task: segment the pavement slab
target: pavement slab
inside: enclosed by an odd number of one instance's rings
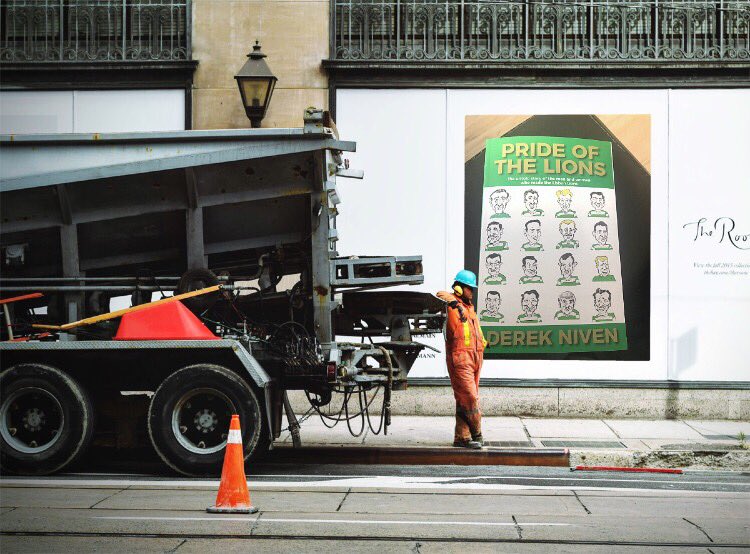
[[[346,513],[342,511],[337,513],[328,513],[316,515],[288,513],[261,514],[252,531],[253,536],[264,535],[276,536],[347,537],[355,541],[357,536],[392,538],[443,538],[450,539],[459,536],[463,539],[498,539],[511,540],[518,537],[511,517],[494,514],[468,514],[456,511],[449,515],[436,512],[428,513],[393,512],[373,513]]]
[[[493,429],[489,426],[483,425],[482,433],[485,441],[530,441],[530,440],[525,430],[507,427],[502,427]]]
[[[364,431],[362,436],[354,437],[348,430],[346,422],[340,422],[332,428],[328,428],[321,420],[319,416],[313,415],[301,423],[301,433],[303,444],[313,445],[314,444],[343,444],[352,445],[361,444],[364,438]],[[289,432],[282,433],[281,442],[287,443],[291,443],[291,437]],[[356,432],[360,431],[361,421],[351,421],[351,428]],[[331,421],[327,421],[327,425],[331,425]]]
[[[196,511],[205,512],[206,507],[213,505],[216,498],[216,491],[176,491],[154,490],[127,490],[96,505],[95,510],[137,510],[145,507],[151,510]],[[311,492],[251,491],[251,500],[253,505],[264,511],[284,511],[295,510],[301,512],[334,512],[344,498],[346,493],[318,492]]]
[[[676,438],[668,439],[663,438],[661,439],[639,439],[645,446],[647,450],[699,450],[714,449],[718,450],[727,449],[736,449],[738,445],[737,441],[725,440],[689,440]]]
[[[207,514],[205,510],[192,512],[153,510],[142,507],[137,510],[90,510],[68,509],[49,509],[41,511],[36,508],[19,508],[0,517],[0,532],[55,533],[73,533],[144,534],[215,535],[219,537],[237,535],[249,535],[258,514],[241,514],[233,515]]]
[[[650,448],[644,440],[639,439],[621,438],[615,439],[623,444],[624,444],[626,449],[629,450],[640,451],[649,450]]]
[[[744,516],[735,518],[713,517],[706,515],[699,515],[697,514],[687,518],[689,522],[699,528],[715,542],[720,543],[725,543],[738,542],[750,544],[750,518],[747,511]]]
[[[680,421],[660,421],[638,420],[605,420],[606,424],[621,438],[654,439],[677,439],[704,440],[705,438],[691,427],[684,422]]]
[[[483,425],[489,425],[489,429],[500,428],[514,428],[523,429],[523,421],[521,417],[513,416],[491,416],[489,417],[483,417]]]
[[[186,539],[170,538],[111,537],[37,536],[1,536],[0,541],[0,551],[17,554],[32,554],[62,552],[71,552],[122,553],[126,552],[155,553],[173,552],[184,543]]]
[[[528,419],[524,418],[523,423],[528,431],[530,436],[536,438],[555,438],[564,437],[569,438],[602,439],[616,439],[617,437],[607,425],[600,420],[590,419]]]
[[[699,498],[681,497],[680,502],[676,503],[670,498],[616,497],[618,498],[589,497],[583,502],[592,515],[634,517],[693,517],[705,515],[730,519],[746,519],[750,511],[750,495],[744,498],[717,498],[710,503],[710,509],[705,499]]]
[[[388,428],[388,435],[368,433],[363,443],[370,445],[379,444],[402,444],[441,445],[451,444],[453,440],[455,424],[455,417],[439,417],[421,416],[407,417],[397,416],[392,419],[393,424]],[[522,421],[517,417],[489,417],[482,420],[482,429],[485,439],[493,441],[528,440]]]
[[[686,420],[685,423],[696,431],[705,436],[725,435],[730,436],[734,439],[740,433],[744,433],[748,438],[745,440],[750,440],[750,422],[746,421],[714,421],[692,420]]]
[[[517,516],[522,538],[529,540],[575,541],[580,540],[626,542],[685,543],[710,543],[706,536],[695,527],[687,523],[680,517],[637,517],[622,515],[601,516],[589,515],[584,517],[557,516],[552,519],[541,517]],[[567,526],[550,527],[537,525],[529,526],[529,522],[539,523],[545,521],[553,521],[557,523],[568,523]]]
[[[75,494],[71,494],[69,490],[44,488],[11,488],[3,487],[0,491],[0,506],[5,507],[52,508],[89,508],[123,491],[123,489],[116,490],[108,489],[76,489]]]
[[[454,418],[442,417],[415,416],[406,418],[394,417],[388,429],[388,435],[384,435],[382,431],[377,435],[369,431],[364,438],[363,444],[369,446],[420,446],[449,445],[453,442]],[[375,416],[371,421],[376,430],[380,422],[379,417]]]
[[[505,496],[484,495],[417,493],[403,494],[359,493],[353,492],[348,495],[339,512],[363,514],[375,514],[393,512],[421,514],[493,514],[498,515],[527,514],[573,514],[586,513],[573,496],[550,496],[546,495],[509,497]]]

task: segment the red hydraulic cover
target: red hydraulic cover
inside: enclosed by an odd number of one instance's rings
[[[219,340],[192,312],[179,301],[174,301],[128,313],[123,315],[116,335],[115,340],[131,341],[138,340]]]

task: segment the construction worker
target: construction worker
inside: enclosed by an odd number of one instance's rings
[[[479,408],[479,380],[483,359],[483,353],[486,345],[472,301],[477,285],[477,277],[472,271],[463,270],[458,272],[450,292],[441,291],[436,295],[447,303],[446,342],[446,356],[448,371],[456,402],[456,422],[453,446],[476,449],[480,449],[483,444],[481,428],[481,414]]]

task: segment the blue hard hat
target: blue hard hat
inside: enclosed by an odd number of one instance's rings
[[[477,278],[475,274],[471,271],[465,269],[458,272],[455,278],[455,281],[462,284],[473,288],[477,288]]]

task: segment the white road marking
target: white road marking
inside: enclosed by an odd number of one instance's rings
[[[492,522],[458,521],[382,520],[338,519],[315,519],[293,518],[271,518],[263,517],[259,522],[300,523],[325,523],[366,524],[433,525],[490,526],[504,526],[513,527],[517,524],[510,522]],[[258,518],[240,517],[176,517],[116,516],[93,516],[89,519],[153,521],[232,521],[255,522]],[[575,526],[575,524],[563,523],[527,523],[523,522],[522,527],[537,526]]]
[[[341,478],[337,476],[310,481],[254,481],[252,475],[247,477],[250,490],[278,489],[317,489],[334,488],[371,489],[410,489],[414,490],[437,489],[452,491],[460,489],[491,491],[495,490],[606,491],[662,492],[672,494],[746,494],[745,491],[699,491],[671,488],[585,486],[585,482],[611,482],[664,483],[684,485],[692,484],[701,485],[730,485],[734,487],[750,487],[750,483],[692,482],[677,480],[661,480],[657,481],[616,479],[563,479],[574,483],[563,485],[551,485],[466,482],[467,479],[508,479],[504,477],[428,477],[382,476]],[[0,486],[10,487],[115,488],[130,488],[134,490],[145,488],[209,489],[216,490],[220,480],[156,480],[124,479],[36,479],[27,478],[14,479],[0,479]],[[556,480],[558,478],[537,478]]]
[[[459,481],[485,479],[519,480],[536,481],[561,481],[620,482],[664,483],[671,484],[686,484],[729,485],[750,487],[750,483],[736,483],[701,481],[688,481],[677,477],[673,480],[628,479],[595,478],[583,477],[536,477],[514,476],[464,476],[460,477],[456,476],[442,477],[415,477],[403,476],[399,477],[381,476],[349,476],[338,475],[328,477],[328,479],[366,479],[370,478],[379,479],[409,479],[413,480],[424,479],[434,481]],[[323,476],[303,475],[248,475],[248,479],[256,478],[303,477],[321,477]]]
[[[324,476],[318,475],[285,474],[281,475],[247,475],[247,480],[269,478],[317,478],[322,481],[331,481],[347,479],[398,479],[444,481],[460,481],[480,479],[491,479],[541,481],[572,481],[642,483],[716,485],[726,485],[750,487],[750,483],[699,481],[691,481],[681,476],[677,476],[673,479],[625,479],[586,477],[576,476],[572,473],[567,477],[540,477],[484,475],[468,476],[422,477],[398,476],[400,477],[385,476],[339,475]],[[166,480],[158,482],[171,483],[179,483],[192,482],[188,480],[183,481]],[[120,474],[120,475],[137,477],[142,474]],[[98,475],[110,475],[114,476],[119,474],[103,474]],[[136,483],[144,481],[135,480],[131,483]],[[98,474],[79,474],[83,475],[96,475]],[[68,481],[76,482],[72,478]],[[0,484],[4,481],[0,478]]]

